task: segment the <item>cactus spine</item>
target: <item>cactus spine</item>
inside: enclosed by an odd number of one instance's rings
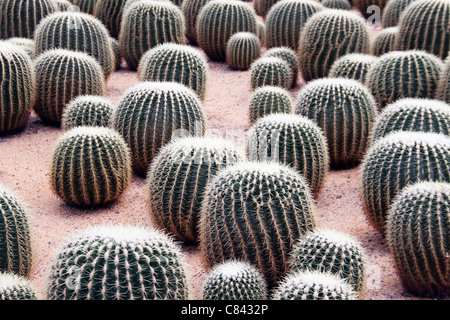
[[[231,68],[236,69],[247,70],[254,61],[260,57],[261,51],[261,43],[259,39],[255,34],[248,32],[238,32],[231,36],[227,43],[226,52],[226,62]]]
[[[345,78],[357,80],[363,83],[368,72],[370,68],[377,60],[377,58],[371,55],[365,54],[359,54],[355,53],[346,55],[338,59],[332,64],[328,77],[333,78]]]
[[[261,87],[268,86],[275,86],[280,87],[287,90],[291,89],[293,85],[293,76],[290,67],[286,61],[276,57],[262,57],[258,59],[251,65],[250,72],[251,79],[250,80],[251,84],[251,88],[254,90]]]
[[[31,283],[24,278],[11,273],[0,273],[0,301],[25,300],[37,300],[38,296],[34,287]]]
[[[256,89],[253,93],[250,98],[249,107],[249,118],[251,124],[255,123],[258,119],[270,114],[275,113],[291,113],[292,109],[292,100],[290,95],[288,91],[282,88],[278,87],[269,86],[265,86]]]
[[[448,104],[450,104],[450,57],[447,57],[445,65],[439,77],[438,88],[436,92],[436,99],[438,99],[444,101]]]
[[[398,27],[392,27],[386,28],[381,30],[375,37],[373,41],[372,48],[372,54],[376,56],[381,56],[391,51],[395,51],[395,45],[398,34]]]

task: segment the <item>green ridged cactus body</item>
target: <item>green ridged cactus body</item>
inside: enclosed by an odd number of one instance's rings
[[[260,39],[261,47],[265,47],[266,45],[266,26],[264,21],[258,19],[257,22],[257,31],[256,33],[259,39]]]
[[[4,134],[16,131],[25,127],[34,104],[35,100],[35,95],[36,79],[33,64],[31,59],[25,51],[14,45],[10,44],[6,41],[0,41],[0,134]]]
[[[263,17],[265,17],[273,5],[279,1],[280,0],[254,0],[253,4],[256,12],[259,15]]]
[[[121,53],[120,55],[120,50],[118,42],[115,38],[110,38],[111,45],[113,50],[115,62],[115,71],[119,70],[121,68],[122,58]]]
[[[372,45],[372,54],[376,56],[380,56],[391,51],[395,51],[395,47],[396,39],[398,35],[399,27],[392,27],[383,29],[374,37]]]
[[[104,75],[100,65],[95,59],[84,53],[60,49],[48,50],[35,60],[35,68],[37,88],[37,97],[34,109],[40,118],[47,124],[59,126],[61,123],[63,111],[67,104],[76,97],[82,95],[96,95],[103,96],[106,90],[105,85]]]
[[[442,134],[415,132],[394,132],[385,137],[378,140],[374,143],[365,156],[361,166],[361,175],[362,195],[365,211],[369,221],[379,230],[384,232],[387,214],[392,202],[406,185],[421,181],[450,182],[450,138]]]
[[[440,297],[447,297],[450,293],[449,254],[448,240],[450,236],[450,183],[419,182],[403,189],[393,203],[389,211],[387,219],[387,240],[390,251],[394,258],[395,264],[404,285],[408,291],[419,296]]]
[[[190,136],[203,136],[206,129],[206,116],[201,101],[192,89],[177,83],[142,82],[129,89],[123,96],[117,108],[113,118],[113,126],[124,138],[131,150],[133,169],[139,176],[145,176],[153,159],[157,154],[162,146],[175,137]]]
[[[87,13],[92,15],[94,13],[95,5],[96,4],[98,0],[70,0],[73,4],[73,5],[78,7],[81,12]]]
[[[29,281],[24,278],[11,273],[0,273],[0,301],[5,301],[28,300],[38,300],[38,296],[37,291],[34,287]]]
[[[111,36],[114,38],[118,38],[120,31],[120,27],[123,13],[123,9],[127,0],[96,0],[96,4],[93,13],[93,15],[101,21],[109,31]]]
[[[257,33],[257,23],[256,14],[251,6],[240,1],[230,0],[217,0],[206,3],[197,16],[197,40],[199,45],[205,52],[210,59],[218,61],[226,61],[226,48],[228,41],[232,35],[238,32],[246,32]]]
[[[202,289],[202,300],[263,300],[267,299],[267,292],[265,280],[261,272],[252,265],[246,262],[233,260],[231,261],[227,261],[216,266],[210,271],[205,280]]]
[[[399,22],[401,15],[406,8],[413,2],[418,0],[388,0],[385,7],[383,11],[382,10],[381,23],[383,28],[388,28],[397,26]]]
[[[254,90],[261,87],[268,86],[275,86],[280,87],[287,90],[291,89],[293,85],[293,76],[289,64],[284,60],[280,58],[274,57],[261,57],[254,61],[250,68],[250,80],[251,88]]]
[[[264,53],[264,57],[276,57],[280,58],[288,63],[289,66],[292,73],[293,82],[292,86],[295,86],[297,82],[298,76],[298,69],[299,67],[296,53],[297,52],[292,49],[288,47],[273,47],[269,49]]]
[[[262,86],[264,87],[257,88],[252,94],[250,98],[249,105],[249,118],[251,124],[255,123],[258,119],[270,114],[275,113],[291,113],[293,108],[292,99],[289,92],[283,88],[271,86]]]
[[[166,43],[157,46],[147,51],[141,59],[138,68],[139,77],[141,81],[164,82],[175,82],[180,83],[192,89],[197,93],[201,100],[205,100],[209,73],[209,67],[206,59],[201,51],[190,46],[171,43]]]
[[[324,7],[331,9],[347,10],[351,10],[352,8],[352,6],[348,0],[322,0],[321,2]]]
[[[143,55],[150,49],[160,44],[170,42],[178,44],[185,44],[185,20],[182,12],[177,6],[169,2],[163,1],[139,1],[132,4],[125,10],[123,14],[119,37],[119,45],[121,54],[125,59],[130,69],[135,70],[138,68],[139,62]]]
[[[317,1],[299,0],[284,0],[276,3],[267,14],[265,22],[266,22],[266,39],[268,48],[277,47],[282,47],[286,46],[296,51],[298,50],[301,31],[309,18],[316,13],[326,8]]]
[[[310,119],[298,115],[276,114],[272,114],[264,117],[258,120],[250,129],[248,133],[248,159],[254,161],[264,161],[279,162],[289,166],[302,175],[308,183],[313,195],[317,195],[323,185],[329,166],[328,146],[324,135],[321,129]]]
[[[304,86],[297,96],[296,100],[295,113],[307,117],[315,122],[323,131],[327,139],[331,167],[336,169],[353,167],[357,165],[365,154],[369,140],[369,135],[375,120],[378,114],[377,108],[374,100],[368,89],[358,81],[350,79],[338,78],[326,78],[312,81]]]
[[[251,263],[263,273],[269,287],[273,287],[288,271],[289,254],[296,239],[305,233],[315,228],[315,206],[313,198],[307,183],[302,176],[289,167],[275,163],[244,162],[220,171],[208,185],[205,191],[200,220],[200,247],[208,265],[212,266],[230,259],[244,260]]]
[[[444,101],[448,104],[450,104],[450,57],[448,57],[445,62],[445,66],[443,68],[439,77],[438,88],[436,92],[436,97],[434,98]]]
[[[401,98],[433,98],[437,89],[440,74],[443,67],[442,61],[437,57],[431,54],[421,51],[412,50],[410,51],[395,51],[382,55],[372,66],[367,74],[365,83],[372,93],[380,109],[384,108],[388,104],[392,103]]]
[[[51,185],[54,192],[64,201],[70,205],[82,207],[96,207],[108,204],[119,198],[129,185],[131,177],[131,161],[128,147],[123,139],[118,133],[111,129],[103,127],[76,127],[64,133],[57,142],[53,149],[51,167]]]
[[[185,17],[186,25],[186,36],[189,40],[191,44],[198,44],[197,35],[197,19],[198,15],[205,4],[212,0],[184,0],[181,6],[181,9]]]
[[[101,225],[89,227],[74,235],[64,244],[51,264],[46,291],[48,300],[180,300],[189,299],[189,284],[187,279],[185,258],[180,249],[171,238],[159,231],[143,227],[131,225]]]
[[[367,54],[361,54],[355,53],[346,55],[336,60],[332,65],[329,72],[328,77],[333,78],[345,78],[357,80],[363,83],[370,67],[377,61],[377,57]]]
[[[54,0],[54,1],[57,5],[59,11],[67,11],[71,9],[71,6],[73,6],[72,2],[71,2],[68,0]]]
[[[352,0],[354,7],[366,18],[368,18],[375,14],[380,13],[380,15],[383,11],[388,1],[389,0]]]
[[[419,0],[412,3],[406,8],[401,16],[399,23],[399,33],[395,47],[398,51],[417,50],[423,50],[435,55],[442,59],[446,58],[450,50],[450,2],[447,0]]]
[[[36,30],[35,39],[35,57],[51,49],[63,49],[86,53],[96,59],[102,67],[105,77],[107,77],[115,70],[115,58],[113,49],[108,31],[100,21],[94,17],[88,14],[79,12],[68,11],[66,12],[59,12],[51,15],[42,20]]]
[[[229,66],[234,69],[246,70],[250,68],[251,64],[260,57],[261,53],[261,43],[259,38],[254,33],[246,32],[237,32],[231,36],[227,43],[226,52],[226,61]]]
[[[24,277],[28,277],[31,271],[32,263],[32,245],[30,227],[30,221],[27,209],[20,198],[19,198],[11,191],[0,184],[0,272],[13,273]]]
[[[5,39],[19,37],[33,39],[36,26],[39,24],[42,19],[49,15],[58,11],[57,4],[52,0],[24,0],[20,1],[14,0],[2,0],[0,3],[0,39]]]
[[[231,142],[221,139],[202,137],[185,137],[172,142],[163,146],[152,163],[147,176],[149,200],[152,216],[160,227],[175,235],[177,239],[189,243],[198,243],[198,224],[203,194],[208,182],[221,170],[238,162],[243,161],[245,157],[234,146]]]

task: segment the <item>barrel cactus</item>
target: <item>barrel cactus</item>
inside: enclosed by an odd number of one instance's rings
[[[448,241],[450,234],[450,183],[420,182],[404,188],[392,204],[387,217],[387,241],[391,252],[394,258],[395,264],[404,285],[409,292],[422,296],[445,297],[450,294],[449,255]]]
[[[352,0],[354,7],[366,18],[370,18],[373,14],[382,13],[388,1],[389,0]]]
[[[217,61],[226,61],[226,48],[228,41],[232,35],[238,32],[246,32],[257,33],[257,23],[256,14],[250,6],[240,1],[230,0],[219,0],[207,2],[198,14],[197,27],[197,40],[200,48],[204,50],[208,57]]]
[[[327,78],[312,81],[304,86],[302,90],[298,93],[296,100],[295,113],[308,117],[316,123],[323,131],[327,139],[328,144],[331,167],[336,169],[343,168],[350,168],[356,166],[365,154],[369,140],[369,135],[375,120],[378,114],[376,105],[374,100],[368,89],[358,81],[350,79],[338,78]]]
[[[212,266],[230,259],[244,260],[251,263],[263,273],[269,287],[273,287],[288,271],[289,254],[296,239],[305,233],[314,229],[315,225],[315,204],[308,185],[302,176],[290,168],[280,164],[274,163],[244,162],[220,171],[208,185],[205,191],[200,220],[200,247],[207,264]]]
[[[280,0],[254,0],[254,2],[253,2],[256,13],[261,16],[264,17],[266,16],[268,12],[274,4],[278,2]]]
[[[275,86],[280,87],[287,90],[291,89],[293,85],[293,76],[289,65],[286,61],[276,57],[261,57],[254,61],[250,68],[250,78],[251,88],[254,90],[261,87],[268,86]]]
[[[29,281],[24,278],[11,273],[0,273],[0,301],[23,300],[38,300],[38,296],[37,291],[34,287]]]
[[[398,27],[391,27],[383,29],[374,37],[372,45],[372,54],[376,56],[380,56],[391,51],[395,51],[396,38],[398,34]]]
[[[27,209],[21,199],[13,192],[0,184],[0,272],[13,273],[27,278],[30,274],[32,265],[32,249],[30,227],[30,223]]]
[[[278,162],[290,166],[304,177],[308,184],[313,195],[317,195],[323,185],[329,166],[329,160],[327,143],[322,131],[312,120],[298,115],[278,114],[272,114],[264,117],[258,120],[250,129],[248,133],[248,156],[249,160],[258,161],[267,161]]]
[[[201,51],[190,46],[171,43],[163,43],[147,51],[141,59],[138,68],[139,77],[141,81],[164,82],[175,82],[180,83],[192,89],[197,93],[201,100],[205,100],[209,71],[209,67],[206,59]]]
[[[444,66],[441,60],[437,57],[431,54],[421,51],[412,50],[410,51],[395,51],[382,55],[371,67],[367,75],[365,83],[372,93],[380,109],[393,102],[401,98],[434,98],[437,87],[440,73]]]
[[[450,137],[441,134],[416,132],[394,132],[376,141],[365,155],[361,168],[362,196],[366,215],[375,228],[383,232],[385,228],[386,217],[393,200],[406,185],[422,181],[450,182]]]
[[[293,82],[292,86],[295,86],[297,82],[298,74],[298,69],[299,67],[297,59],[296,51],[288,47],[273,47],[269,49],[264,53],[264,57],[276,57],[280,58],[288,63],[289,66],[292,73]]]
[[[160,151],[152,163],[147,176],[149,201],[152,216],[158,225],[174,235],[178,239],[187,243],[198,243],[198,224],[203,194],[208,182],[222,169],[244,160],[244,156],[228,141],[216,138],[196,137],[185,137],[166,144]]]
[[[95,59],[84,53],[71,51],[62,49],[53,49],[41,54],[35,61],[35,68],[37,88],[37,97],[34,109],[40,118],[46,123],[52,125],[61,125],[63,111],[67,104],[76,97],[82,95],[97,95],[101,96],[105,94],[105,84],[104,75],[100,65]]]
[[[322,0],[321,2],[324,7],[331,9],[347,10],[351,10],[352,8],[352,6],[348,0]]]
[[[368,54],[364,54],[353,53],[344,56],[338,59],[332,64],[329,72],[328,77],[333,78],[345,78],[357,80],[363,83],[370,67],[377,61],[376,57]]]
[[[121,53],[120,55],[120,50],[118,42],[115,38],[110,38],[111,45],[113,50],[115,63],[115,71],[119,70],[121,68],[122,58]]]
[[[436,92],[436,99],[438,99],[444,101],[449,104],[450,104],[450,57],[448,57],[439,77],[438,88]]]
[[[249,118],[251,124],[255,123],[258,119],[270,114],[275,113],[291,113],[292,109],[292,100],[289,92],[283,88],[271,86],[262,86],[264,87],[257,88],[252,94],[250,98],[249,105]]]
[[[10,133],[22,129],[26,124],[34,104],[35,98],[35,76],[33,64],[27,53],[14,45],[10,44],[6,41],[0,41],[0,134]]]
[[[205,4],[212,0],[184,0],[181,6],[181,9],[185,17],[186,25],[186,36],[190,42],[190,43],[194,45],[198,43],[197,38],[197,19],[198,15]]]
[[[350,53],[361,53],[366,54],[370,53],[370,36],[368,27],[365,21],[354,12],[339,10],[329,9],[317,13],[309,19],[303,28],[300,37],[300,44],[298,48],[298,57],[301,72],[305,81],[326,77],[333,63],[339,58]]]
[[[32,39],[16,37],[14,38],[10,38],[6,40],[5,41],[5,42],[16,46],[20,48],[25,51],[30,58],[33,58],[34,54],[34,40]]]
[[[125,59],[130,69],[136,70],[143,55],[150,49],[162,43],[166,43],[170,42],[180,44],[184,44],[185,40],[184,36],[185,32],[185,21],[182,11],[175,5],[166,1],[139,1],[130,5],[130,7],[124,10],[119,37],[119,45],[121,54]]]
[[[385,7],[383,11],[382,10],[381,23],[383,28],[388,28],[397,26],[399,22],[401,15],[406,8],[413,2],[418,0],[388,0]]]
[[[124,6],[127,0],[96,0],[96,4],[93,11],[93,15],[101,21],[109,31],[111,36],[114,38],[118,38],[120,31],[120,27],[122,19],[123,11]]]
[[[261,54],[261,43],[259,38],[254,33],[246,32],[238,32],[231,36],[227,43],[226,50],[226,61],[229,66],[234,69],[247,70],[255,60],[259,58]]]
[[[139,226],[129,225],[101,225],[89,227],[72,236],[59,250],[56,257],[50,266],[50,272],[46,289],[48,300],[183,300],[189,298],[189,286],[187,278],[186,262],[181,250],[170,237],[157,230]]]
[[[261,47],[265,47],[266,45],[266,26],[264,21],[258,19],[257,22],[257,31],[256,33],[259,39],[260,39]]]
[[[74,6],[78,7],[80,11],[85,13],[92,14],[94,13],[95,6],[98,0],[70,0],[73,4]]]
[[[207,276],[204,282],[202,290],[202,300],[265,300],[267,297],[267,292],[265,280],[261,272],[252,265],[243,261],[234,261],[232,260],[219,264],[212,269]]]

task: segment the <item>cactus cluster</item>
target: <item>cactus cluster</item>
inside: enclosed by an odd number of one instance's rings
[[[292,73],[292,77],[293,81],[292,86],[293,87],[296,85],[298,76],[298,67],[299,69],[297,58],[296,51],[288,47],[273,47],[269,49],[264,53],[264,57],[277,57],[287,62],[290,67],[290,69]]]
[[[261,54],[261,43],[259,38],[254,33],[246,32],[237,32],[231,36],[227,43],[226,50],[226,61],[229,66],[234,69],[247,70],[255,60],[259,58]]]
[[[186,36],[190,43],[194,45],[198,43],[197,36],[197,19],[198,15],[205,4],[212,0],[184,0],[181,6],[181,9],[186,21]]]
[[[0,273],[0,301],[23,300],[36,300],[39,298],[36,290],[30,282],[24,278],[11,273]]]
[[[345,78],[357,80],[363,83],[370,67],[377,61],[377,57],[368,54],[364,54],[353,53],[344,56],[338,59],[332,64],[329,72],[328,77],[333,78]]]
[[[280,87],[287,90],[291,89],[293,85],[293,75],[290,67],[288,63],[284,60],[280,58],[276,57],[263,57],[265,56],[259,58],[253,62],[250,68],[250,80],[251,88],[254,90],[261,87],[268,86],[275,86]]]
[[[92,14],[101,21],[109,31],[111,36],[114,38],[118,38],[120,31],[120,27],[123,13],[123,9],[127,0],[96,0],[96,4]]]
[[[395,47],[396,39],[398,35],[399,27],[391,27],[382,29],[374,38],[372,45],[372,54],[376,56],[381,56],[391,51],[395,51]]]
[[[418,0],[388,0],[384,9],[382,12],[381,21],[382,26],[384,29],[393,27],[398,26],[401,15],[406,8],[413,2]]]
[[[445,65],[442,70],[440,76],[439,74],[438,88],[436,92],[436,99],[438,99],[444,101],[449,104],[450,104],[450,57],[446,57],[448,58],[445,61]]]
[[[250,98],[249,105],[249,119],[251,124],[255,123],[258,119],[270,114],[275,113],[286,113],[288,114],[292,112],[292,100],[289,92],[283,88],[271,86],[262,86],[264,87],[257,88],[252,94]]]

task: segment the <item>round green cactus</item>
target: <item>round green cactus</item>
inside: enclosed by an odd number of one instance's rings
[[[410,4],[417,0],[388,0],[385,7],[383,11],[382,10],[381,23],[383,28],[388,28],[397,26],[399,22],[400,17],[403,12]]]
[[[16,46],[20,48],[25,51],[30,58],[33,58],[34,50],[34,41],[33,39],[14,37],[16,38],[10,38],[6,40],[5,41],[5,42]]]
[[[369,140],[369,135],[375,120],[378,114],[376,105],[374,100],[368,89],[358,81],[350,79],[338,78],[326,78],[312,81],[305,85],[298,94],[296,100],[296,107],[295,113],[302,115],[311,119],[322,129],[327,139],[328,144],[331,167],[336,169],[343,168],[350,168],[356,166],[365,154]]]
[[[37,291],[34,287],[29,281],[24,278],[11,273],[0,273],[0,301],[25,300],[38,300],[38,296]]]
[[[436,92],[436,99],[438,99],[444,101],[449,104],[450,104],[450,57],[447,57],[446,62],[445,60],[445,65],[439,77],[438,86],[438,88]]]
[[[288,47],[296,51],[298,51],[300,34],[306,22],[311,16],[326,8],[317,1],[299,0],[284,0],[278,2],[272,6],[266,17],[266,39],[268,48],[277,47]]]
[[[274,4],[278,2],[280,0],[254,0],[253,4],[255,9],[256,13],[261,16],[264,17],[266,16],[268,12]]]
[[[234,69],[246,70],[250,68],[251,64],[260,57],[261,53],[261,43],[259,38],[254,33],[246,32],[238,32],[232,35],[227,43],[226,52],[226,61],[229,66]]]
[[[200,247],[208,265],[212,266],[230,259],[244,260],[256,266],[263,274],[269,287],[273,287],[284,276],[288,269],[289,254],[296,239],[305,233],[315,228],[315,204],[308,185],[302,176],[289,167],[275,163],[244,162],[220,171],[208,185],[205,191],[200,220]]]
[[[280,87],[287,90],[291,89],[293,85],[293,77],[290,66],[286,61],[276,57],[261,57],[254,61],[250,68],[250,77],[251,88],[254,90],[261,87],[268,86],[275,86]]]
[[[365,83],[372,93],[380,109],[393,102],[401,98],[433,98],[437,88],[440,73],[443,68],[443,63],[439,58],[431,54],[421,51],[412,50],[410,51],[395,51],[382,55],[371,67],[367,75]]]
[[[353,53],[344,56],[336,60],[332,65],[329,72],[328,77],[333,78],[344,78],[357,80],[363,83],[370,67],[377,61],[377,57],[368,54],[364,54]]]
[[[211,1],[204,5],[198,15],[197,22],[197,40],[200,48],[204,50],[208,57],[217,61],[226,61],[226,48],[228,41],[232,35],[238,32],[246,32],[257,33],[257,23],[256,14],[251,6],[240,1],[230,0],[217,0]]]
[[[130,88],[123,96],[117,108],[113,118],[113,126],[124,138],[131,149],[133,170],[140,176],[145,176],[153,159],[157,154],[162,146],[175,137],[188,136],[203,136],[206,129],[206,116],[201,101],[193,90],[181,84],[170,82],[143,82]]]
[[[78,12],[69,11],[67,12],[59,12],[51,15],[42,20],[36,29],[35,38],[35,57],[51,49],[63,49],[86,53],[95,58],[102,67],[105,77],[107,77],[115,70],[115,58],[113,49],[108,31],[99,20],[89,14]]]
[[[182,300],[189,298],[189,288],[185,258],[180,249],[170,237],[156,230],[139,226],[125,225],[100,225],[87,228],[71,237],[58,252],[50,267],[47,289],[47,299],[52,300]]]
[[[115,71],[119,70],[121,68],[122,58],[121,53],[120,55],[120,50],[118,42],[115,38],[110,38],[110,40],[112,47],[114,55],[115,63]]]
[[[266,46],[266,26],[264,22],[264,21],[258,19],[257,22],[257,31],[256,33],[260,41],[262,47]]]
[[[0,39],[5,39],[17,37],[33,39],[36,26],[37,26],[42,19],[49,15],[58,11],[57,4],[52,0],[24,0],[20,1],[14,0],[2,0],[0,3]]]
[[[30,227],[30,223],[27,210],[22,201],[11,191],[0,184],[0,272],[14,273],[20,276],[28,277],[31,271],[32,263],[32,251]]]
[[[264,57],[277,57],[287,62],[290,67],[290,69],[292,73],[293,82],[292,86],[295,86],[297,82],[298,74],[298,67],[299,69],[297,58],[296,51],[295,51],[288,47],[273,47],[269,49],[264,53]]]
[[[26,124],[33,107],[35,99],[35,76],[33,64],[30,57],[21,49],[14,45],[9,44],[7,41],[0,41],[0,134],[10,133],[22,129]]]
[[[76,127],[86,126],[105,127],[109,127],[112,119],[114,108],[111,102],[105,98],[100,96],[79,96],[69,103],[64,110],[62,117],[62,130],[67,131]]]
[[[448,56],[450,44],[450,2],[447,0],[419,0],[408,5],[401,16],[399,24],[399,33],[395,48],[400,51],[413,50],[423,50],[433,54],[443,59]]]
[[[248,159],[254,161],[264,161],[279,162],[289,166],[302,175],[308,183],[313,195],[317,195],[323,184],[329,167],[329,160],[327,143],[322,131],[312,120],[298,115],[280,114],[272,114],[258,120],[250,129],[248,133]]]
[[[374,37],[372,45],[372,54],[376,56],[380,56],[391,51],[395,51],[395,47],[396,39],[398,35],[399,27],[392,27],[383,29]]]
[[[62,115],[65,106],[76,97],[82,95],[96,95],[103,96],[106,90],[105,85],[104,75],[100,65],[95,59],[84,53],[61,49],[56,49],[47,51],[39,56],[35,61],[35,68],[37,88],[36,101],[34,108],[39,117],[47,124],[60,126]]]
[[[180,83],[192,89],[197,93],[201,100],[205,100],[208,80],[209,68],[207,61],[202,52],[190,46],[171,43],[166,43],[157,46],[147,51],[141,59],[138,68],[139,77],[141,81],[164,82],[175,82]]]
[[[98,0],[70,0],[73,4],[74,6],[78,7],[81,12],[87,13],[92,15],[94,12],[95,6]]]
[[[396,267],[405,286],[409,292],[422,296],[443,297],[450,295],[450,281],[448,269],[449,263],[449,249],[447,245],[450,234],[450,183],[420,182],[404,188],[392,204],[387,217],[387,241],[395,262]]]
[[[178,44],[185,44],[185,21],[182,11],[175,5],[166,1],[139,1],[131,4],[127,9],[124,9],[123,14],[119,37],[119,45],[121,54],[125,59],[130,69],[135,70],[138,68],[139,62],[143,55],[150,49],[162,43],[166,43],[170,42]]]
[[[270,86],[262,86],[264,87],[257,88],[252,94],[250,98],[249,107],[249,118],[251,124],[255,123],[258,119],[270,114],[275,113],[288,113],[288,114],[292,112],[292,100],[289,92],[283,88]]]
[[[203,284],[202,293],[202,300],[265,300],[267,297],[267,292],[265,280],[261,272],[252,265],[243,261],[227,261],[214,267],[209,273]]]
[[[368,18],[374,14],[378,13],[378,9],[380,14],[381,13],[382,13],[388,1],[389,0],[352,0],[354,7],[366,18]]]
[[[331,9],[347,10],[351,10],[352,8],[352,6],[348,0],[322,0],[321,2],[324,7]]]
[[[336,275],[329,273],[325,273],[318,271],[304,271],[289,274],[275,290],[272,297],[272,300],[357,300],[357,295],[353,289],[352,286]]]
[[[118,38],[120,31],[120,27],[123,13],[123,9],[127,0],[96,0],[96,4],[92,14],[101,21],[109,31],[111,36],[114,38]]]
[[[362,197],[366,214],[370,222],[379,230],[385,232],[386,217],[393,200],[406,185],[421,181],[450,182],[450,138],[442,134],[415,132],[394,132],[376,141],[365,155],[361,168]]]
[[[198,43],[197,38],[197,19],[198,15],[205,4],[212,0],[184,0],[181,6],[181,9],[185,17],[186,25],[186,36],[190,42],[190,43],[194,45]]]
[[[375,141],[396,131],[432,132],[437,133],[441,133],[450,136],[450,106],[442,101],[426,99],[410,98],[404,98],[393,103],[384,108],[377,118],[371,134],[371,140]]]
[[[166,144],[160,151],[152,163],[147,176],[148,185],[147,189],[150,201],[151,214],[154,218],[157,224],[175,236],[180,240],[189,243],[198,243],[198,223],[204,190],[208,182],[222,169],[244,160],[244,156],[234,147],[232,143],[221,139],[201,137],[185,137]]]

